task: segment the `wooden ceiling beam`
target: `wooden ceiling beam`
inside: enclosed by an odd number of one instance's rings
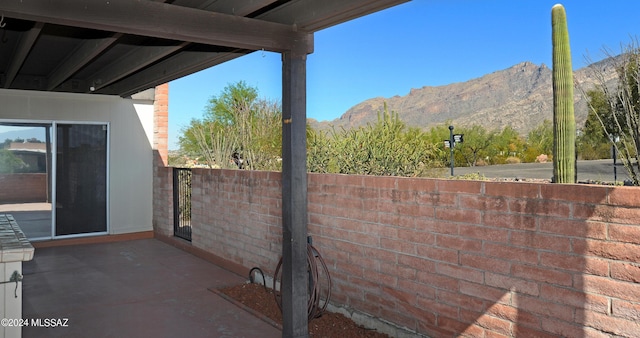
[[[265,16],[259,18],[271,21],[286,24],[296,24],[298,28],[305,31],[314,32],[329,27],[360,17],[403,3],[411,0],[324,0],[320,1],[314,0],[295,0],[282,5],[269,12]]]
[[[309,34],[297,31],[296,26],[283,24],[190,8],[145,0],[136,1],[126,0],[87,0],[83,1],[71,0],[28,1],[14,0],[3,0],[0,4],[0,11],[7,17],[40,22],[144,36],[154,37],[172,40],[253,50],[265,50],[277,52],[287,51],[301,44],[305,45],[308,53],[313,52],[313,42],[307,43]]]
[[[164,58],[190,45],[187,41],[175,46],[166,46],[156,47],[142,46],[94,74],[87,79],[87,83],[92,84],[93,90],[99,90]],[[236,0],[210,0],[204,3],[200,0],[181,0],[172,2],[176,5],[190,7],[239,16],[246,16],[263,7],[275,2],[275,0],[269,0],[253,1],[246,3],[239,2]]]
[[[184,42],[177,45],[171,46],[142,46],[138,47],[133,51],[109,64],[96,73],[92,75],[87,79],[87,83],[90,83],[92,88],[87,88],[86,92],[98,90],[105,87],[158,61],[167,56],[180,50],[190,43]]]
[[[116,42],[122,35],[121,33],[116,33],[109,37],[97,39],[86,40],[77,48],[49,75],[48,79],[47,90],[53,90],[74,74],[80,69],[86,65],[105,50]]]
[[[36,25],[27,32],[25,34],[21,39],[14,54],[10,59],[11,63],[8,68],[4,84],[4,88],[10,88],[11,85],[27,57],[38,37],[44,25],[43,23],[36,23]]]
[[[193,52],[185,50],[173,57],[159,62],[120,81],[95,92],[101,94],[118,95],[122,97],[128,97],[138,92],[179,78],[196,72],[225,62],[247,54],[248,51],[239,50],[235,53],[227,52]]]
[[[172,2],[172,4],[186,7],[197,8],[220,13],[230,14],[238,16],[246,16],[276,2],[278,0],[253,0],[249,1],[227,0],[177,0]]]

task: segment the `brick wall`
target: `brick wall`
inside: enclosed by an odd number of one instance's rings
[[[154,173],[153,194],[153,227],[157,233],[167,236],[173,235],[173,226],[172,205],[173,201],[172,188],[172,172],[171,168],[167,167],[168,163],[168,102],[169,84],[167,83],[155,87],[154,114],[153,157],[153,169]]]
[[[168,111],[168,102],[169,84],[167,83],[155,87],[154,114],[154,128],[153,149],[156,151],[154,161],[156,161],[156,166],[166,166],[168,163],[168,120],[169,116]]]
[[[172,173],[172,168],[168,167],[154,166],[154,173],[153,196],[153,228],[156,233],[166,236],[173,236],[173,189],[172,182],[173,178]],[[157,152],[155,155],[158,157]]]
[[[192,242],[194,246],[213,253],[222,258],[250,268],[255,266],[264,267],[273,272],[281,251],[281,204],[281,173],[251,171],[192,169]]]
[[[2,187],[0,190],[0,204],[7,203],[24,203],[47,202],[47,178],[46,173],[24,173],[22,174],[0,174],[0,186]]]
[[[640,189],[632,187],[613,187],[582,185],[561,185],[513,182],[490,182],[309,174],[309,232],[330,269],[333,282],[333,303],[375,316],[417,332],[436,337],[449,336],[500,337],[508,336],[535,337],[569,336],[578,337],[640,336]],[[258,266],[272,274],[281,250],[281,186],[280,173],[195,169],[193,173],[193,246],[248,267]]]

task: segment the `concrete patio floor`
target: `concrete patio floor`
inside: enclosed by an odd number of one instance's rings
[[[110,243],[37,248],[33,260],[23,264],[23,319],[45,318],[68,319],[68,327],[43,328],[39,327],[24,327],[22,337],[281,337],[281,331],[209,290],[242,283],[247,278],[235,274],[154,238]]]

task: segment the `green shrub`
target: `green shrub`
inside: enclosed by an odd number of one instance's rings
[[[509,164],[516,164],[521,163],[521,162],[520,158],[512,156],[506,158],[506,163]]]
[[[308,151],[307,166],[310,172],[392,176],[421,177],[434,175],[431,170],[435,168],[444,167],[438,159],[438,147],[429,141],[419,129],[407,129],[396,113],[388,113],[385,104],[385,110],[379,115],[376,123],[355,129],[326,132],[312,131],[308,133]]]

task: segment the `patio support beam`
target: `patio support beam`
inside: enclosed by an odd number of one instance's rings
[[[107,1],[97,0],[78,1],[74,0],[36,1],[3,0],[0,4],[0,12],[6,17],[62,25],[174,40],[252,50],[265,50],[277,52],[283,52],[294,49],[292,42],[301,40],[305,34],[297,31],[296,25],[289,25],[174,5],[160,2],[148,1],[114,0]]]
[[[308,337],[307,303],[309,296],[307,264],[307,196],[306,137],[306,65],[307,53],[306,48],[299,48],[282,53],[283,71],[282,120],[282,211],[283,233],[282,250],[283,260],[281,284],[283,319],[283,337]]]

